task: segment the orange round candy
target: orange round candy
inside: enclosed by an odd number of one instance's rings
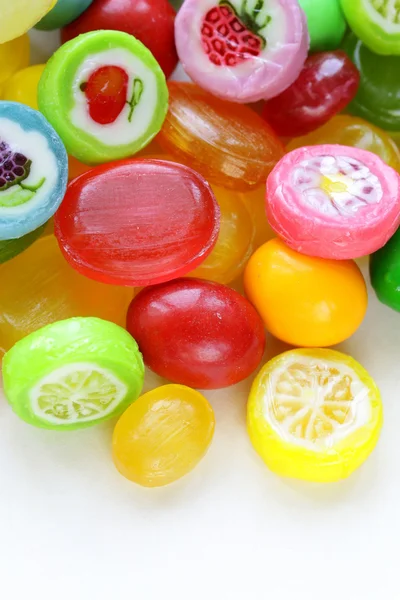
[[[352,335],[358,328],[364,318],[367,306],[367,292],[365,282],[361,273],[355,262],[351,260],[336,261],[302,255],[286,246],[282,241],[276,238],[263,245],[253,254],[246,267],[244,278],[245,292],[259,313],[270,333],[287,343],[302,347],[322,347],[338,344]]]
[[[192,470],[205,454],[212,440],[215,424],[214,413],[206,398],[198,392],[186,386],[170,384],[155,389],[145,394],[130,406],[120,418],[114,430],[112,445],[114,463],[119,472],[128,479],[143,486],[150,487],[162,486],[174,482]]]
[[[227,102],[211,95],[194,84],[174,81],[168,83],[169,91],[169,109],[163,126],[157,140],[164,149],[201,174],[212,183],[222,187],[243,191],[254,188],[264,183],[271,170],[284,154],[284,148],[278,137],[264,120],[251,109],[243,105]]]

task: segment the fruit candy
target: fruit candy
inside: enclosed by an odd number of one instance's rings
[[[38,65],[30,66],[15,73],[7,82],[4,87],[3,96],[3,100],[19,102],[26,105],[38,111],[37,93],[39,81],[46,65],[42,64]]]
[[[70,183],[63,203],[55,218],[55,231],[64,255],[73,267],[86,276],[107,283],[134,286],[148,285],[169,280],[189,272],[200,264],[211,251],[216,242],[219,229],[219,209],[211,189],[204,179],[190,168],[166,161],[131,159],[94,168]]]
[[[316,129],[325,123],[337,113],[344,109],[356,94],[360,77],[356,68],[343,51],[334,51],[314,54],[308,58],[298,78],[292,85],[279,95],[267,102],[264,106],[262,115],[273,128],[278,135],[292,137],[306,134]]]
[[[61,35],[63,44],[83,33],[101,29],[122,31],[134,36],[150,50],[159,64],[166,77],[170,76],[176,67],[178,59],[175,47],[174,30],[175,12],[166,0],[143,0],[139,1],[125,0],[96,0],[79,18],[63,29]]]
[[[339,144],[343,146],[350,146],[375,153],[385,162],[395,170],[400,171],[400,151],[390,136],[385,132],[379,128],[357,117],[346,115],[337,115],[331,119],[328,123],[306,136],[299,137],[292,140],[287,146],[288,151],[306,146],[326,144]]]
[[[66,145],[68,152],[84,163],[95,164],[130,156],[146,145],[160,129],[167,111],[168,93],[163,73],[151,53],[135,38],[125,33],[114,31],[95,31],[81,36],[63,45],[48,62],[41,78],[38,91],[39,108],[58,132]]]
[[[0,278],[2,289],[0,300],[0,352],[7,350],[18,340],[44,326],[56,321],[76,316],[97,316],[120,324],[124,323],[127,308],[132,297],[132,289],[104,285],[90,280],[76,273],[63,258],[54,236],[49,235],[38,240],[27,250],[7,263],[0,265]],[[22,242],[26,238],[21,238],[18,242]]]
[[[346,28],[346,22],[340,6],[340,0],[299,0],[299,4],[305,13],[310,37],[310,52],[326,50],[333,50],[337,49],[344,35]]]
[[[237,191],[246,191],[262,184],[271,170],[284,154],[284,147],[277,136],[261,117],[249,108],[241,105],[226,102],[212,96],[194,84],[178,82],[169,82],[170,102],[169,110],[163,127],[157,139],[165,150],[202,174],[208,180],[222,187],[231,188]]]
[[[178,55],[187,74],[203,88],[222,98],[243,103],[256,101],[273,97],[280,93],[296,79],[307,56],[309,40],[305,17],[296,0],[185,0],[177,16],[175,24],[175,36]]]
[[[395,310],[400,312],[400,230],[399,228],[392,238],[388,241],[386,245],[370,256],[370,271],[371,283],[380,301]]]
[[[382,55],[400,55],[400,5],[397,0],[341,0],[341,4],[346,18],[351,28],[354,32],[370,50]]]
[[[289,344],[297,346],[328,346],[337,344],[347,339],[357,330],[365,315],[368,301],[366,287],[363,277],[355,262],[328,260],[302,255],[289,248],[280,239],[273,239],[262,246],[254,253],[247,265],[244,276],[244,285],[246,294],[262,318],[268,331],[277,338]]]
[[[349,356],[332,350],[316,349],[299,349],[283,353],[270,361],[263,367],[253,384],[249,398],[247,414],[248,430],[253,445],[268,467],[278,475],[322,483],[334,482],[346,478],[364,462],[373,450],[379,438],[383,417],[383,411],[380,393],[374,381],[363,367]]]
[[[369,254],[382,247],[396,230],[400,222],[400,175],[373,153],[351,147],[335,145],[319,145],[295,150],[285,156],[277,165],[267,180],[267,217],[272,228],[289,246],[302,253],[326,258],[343,259],[354,258]]]
[[[235,291],[223,285],[203,280],[183,278],[142,290],[133,300],[128,311],[127,320],[127,329],[137,341],[145,362],[151,369],[161,376],[181,384],[204,389],[211,389],[229,386],[247,378],[257,367],[263,355],[265,340],[264,328],[261,319],[248,301]]]
[[[112,449],[115,466],[122,475],[132,481],[146,487],[157,487],[172,483],[190,472],[204,456],[212,440],[215,426],[215,418],[212,408],[204,396],[198,392],[185,386],[172,384],[157,388],[145,394],[129,407],[119,419],[113,433]]]
[[[60,139],[54,130],[40,113],[22,104],[11,102],[0,102],[0,240],[7,240],[21,237],[43,225],[54,213],[63,199],[67,182],[68,168],[66,151]]]
[[[12,75],[20,69],[26,68],[29,64],[30,58],[30,43],[28,35],[26,34],[5,43],[0,43],[0,97],[2,94],[3,86]]]
[[[4,0],[1,4],[0,39],[0,44],[17,38],[28,31],[32,27],[48,12],[53,8],[57,0],[36,0],[32,1],[22,0],[12,0],[10,1]]]
[[[36,24],[35,28],[41,30],[54,30],[64,26],[78,18],[89,7],[93,0],[57,0],[56,4],[52,10]]]
[[[16,414],[29,424],[47,429],[70,430],[91,426],[118,415],[139,396],[143,385],[144,369],[142,357],[133,338],[122,328],[111,322],[93,318],[73,318],[51,324],[33,333],[16,343],[3,358],[3,376],[5,396]]]
[[[46,223],[36,230],[29,233],[20,238],[8,240],[0,241],[0,264],[4,263],[13,258],[28,248],[31,244],[37,240],[44,231],[46,227]]]
[[[348,111],[365,119],[387,131],[400,131],[400,80],[398,74],[400,70],[400,56],[381,56],[372,52],[353,34],[349,33],[344,39],[342,47],[360,72],[360,83],[358,91],[354,99],[348,107]]]

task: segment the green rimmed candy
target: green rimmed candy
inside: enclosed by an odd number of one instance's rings
[[[24,251],[30,246],[38,239],[45,229],[47,224],[44,225],[20,238],[0,241],[0,264],[4,263],[10,260]]]
[[[320,51],[333,50],[338,48],[343,38],[346,28],[346,22],[340,4],[340,0],[299,0],[299,4],[305,13],[310,37],[310,52]]]
[[[98,164],[131,156],[146,146],[161,128],[168,108],[168,91],[164,74],[150,51],[140,42],[132,36],[122,32],[102,30],[83,34],[63,45],[48,62],[40,80],[38,91],[38,102],[40,110],[60,135],[69,153],[86,164]]]
[[[120,414],[139,396],[143,385],[144,371],[142,356],[134,339],[122,328],[110,322],[95,318],[72,318],[49,325],[29,335],[15,344],[5,355],[3,361],[4,392],[15,413],[26,422],[37,427],[60,430],[72,430],[91,426]]]

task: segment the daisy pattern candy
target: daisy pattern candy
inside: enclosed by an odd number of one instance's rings
[[[185,70],[189,76],[201,86],[217,96],[242,103],[267,99],[277,95],[293,83],[299,74],[307,55],[309,39],[304,13],[296,0],[185,0],[178,14],[175,24],[175,35],[178,54]]]
[[[325,258],[342,259],[355,258],[373,252],[385,244],[398,227],[400,220],[400,178],[396,171],[389,167],[376,155],[363,150],[337,145],[322,145],[298,149],[286,155],[276,166],[267,180],[267,215],[272,228],[289,246],[302,253]]]

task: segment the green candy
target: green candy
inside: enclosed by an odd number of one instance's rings
[[[3,357],[3,376],[5,396],[15,412],[21,419],[34,426],[58,430],[73,430],[91,426],[121,414],[139,395],[143,386],[144,368],[142,356],[135,341],[128,332],[113,323],[96,318],[72,318],[49,325],[29,335],[15,344]]]
[[[394,236],[389,240],[385,246],[370,256],[370,273],[371,283],[380,301],[395,310],[400,312],[400,229],[398,229]]]
[[[344,35],[346,28],[346,22],[340,4],[340,0],[299,0],[299,4],[306,14],[308,28],[310,36],[310,50],[315,51],[334,50],[338,48]]]
[[[150,51],[140,41],[125,32],[101,30],[83,34],[61,46],[47,63],[38,86],[38,104],[40,110],[61,137],[69,153],[86,164],[99,164],[131,156],[144,148],[160,130],[168,110],[168,90],[163,72]],[[88,96],[88,82],[93,75],[106,67],[121,68],[128,80],[126,96],[122,96],[122,104],[106,123],[96,121],[90,109],[90,100]],[[106,114],[114,111],[115,105],[108,95],[108,82],[103,80],[96,93]],[[121,96],[111,96],[120,101]]]
[[[44,230],[47,224],[45,224],[20,238],[8,240],[0,241],[0,264],[5,263],[24,251],[38,239]]]

